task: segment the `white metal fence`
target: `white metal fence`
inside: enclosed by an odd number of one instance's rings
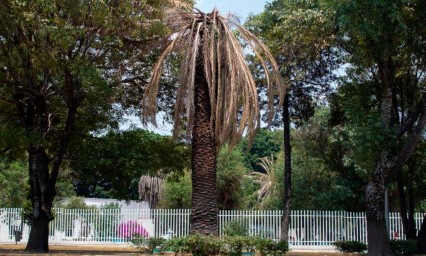
[[[168,238],[174,236],[186,236],[189,231],[189,225],[190,209],[184,209],[69,209],[55,209],[55,219],[50,224],[49,243],[108,244],[115,244],[124,243],[136,235],[147,237],[151,236]],[[367,231],[365,213],[359,213],[339,211],[292,211],[289,235],[290,245],[307,246],[327,246],[337,240],[353,240],[366,242]],[[282,211],[233,211],[220,211],[218,218],[220,235],[223,236],[225,228],[235,222],[245,227],[249,235],[274,239],[278,239],[280,235],[280,222]],[[27,241],[30,227],[21,220],[21,209],[13,208],[2,208],[0,212],[0,242],[14,242],[14,234],[16,229],[22,232],[22,242]],[[402,223],[398,213],[390,213],[389,224],[391,239],[404,239]],[[416,212],[415,217],[417,230],[419,230],[424,214]]]

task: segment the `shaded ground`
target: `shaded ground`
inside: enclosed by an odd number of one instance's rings
[[[48,254],[30,253],[24,251],[26,244],[17,244],[19,245],[11,244],[0,244],[0,255],[59,255],[74,255],[72,256],[81,255],[79,256],[91,255],[143,255],[138,250],[129,246],[98,246],[100,245],[93,246],[85,245],[81,246],[71,245],[73,246],[63,245],[49,245],[50,252]]]
[[[136,249],[129,246],[103,246],[97,245],[93,246],[85,245],[78,246],[74,245],[49,245],[50,251],[48,254],[30,253],[24,251],[25,244],[0,244],[0,255],[16,256],[21,255],[27,256],[28,255],[44,255],[67,256],[85,256],[92,255],[90,256],[99,255],[123,255],[128,256],[133,255],[137,255],[141,256],[147,254],[143,254]],[[302,251],[292,251],[294,252],[289,252],[285,255],[294,256],[338,256],[343,255],[348,256],[363,255],[361,254],[344,254],[332,252],[324,252]]]

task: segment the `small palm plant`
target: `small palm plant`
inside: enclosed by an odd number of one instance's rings
[[[262,202],[272,194],[274,189],[274,186],[277,182],[279,178],[277,173],[276,173],[274,157],[272,154],[270,157],[265,157],[259,158],[260,163],[256,163],[265,171],[265,173],[257,172],[251,172],[250,175],[252,176],[253,182],[260,185],[260,188],[256,192],[258,195],[258,202]]]
[[[142,104],[144,123],[150,122],[154,124],[157,108],[157,96],[159,88],[159,81],[163,68],[163,64],[169,54],[176,53],[182,57],[179,85],[177,90],[174,117],[174,133],[175,137],[181,131],[181,127],[185,127],[192,140],[192,182],[193,186],[192,202],[191,233],[218,234],[218,227],[217,216],[218,212],[216,182],[216,159],[219,147],[227,142],[233,148],[245,132],[252,140],[260,124],[257,87],[245,61],[241,40],[252,48],[265,72],[268,88],[268,95],[271,103],[269,107],[272,111],[272,103],[275,93],[284,94],[278,67],[265,45],[246,29],[239,25],[237,21],[231,16],[227,17],[221,16],[216,9],[207,14],[195,9],[193,12],[180,12],[170,13],[169,21],[173,21],[173,31],[169,34],[170,43],[160,56],[154,67],[151,79],[146,89]],[[234,34],[233,27],[238,31],[239,38]]]

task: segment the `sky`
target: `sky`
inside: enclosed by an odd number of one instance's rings
[[[231,13],[237,16],[241,21],[243,23],[250,13],[257,14],[263,11],[264,7],[267,2],[271,2],[271,0],[196,0],[196,5],[194,6],[204,12],[211,12],[215,6],[219,11],[220,13],[225,14]]]
[[[257,14],[263,11],[266,3],[271,2],[271,0],[196,0],[196,4],[195,7],[203,12],[207,13],[212,11],[216,7],[223,16],[229,13],[234,15],[240,19],[241,23],[244,23],[245,19],[251,14]],[[143,127],[146,129],[161,134],[166,135],[170,135],[172,127],[171,125],[163,122],[161,116],[157,116],[157,127],[150,125],[147,127]],[[142,127],[139,117],[133,116],[125,117],[126,121],[120,125],[120,129],[124,130],[129,128],[132,124],[137,127]]]

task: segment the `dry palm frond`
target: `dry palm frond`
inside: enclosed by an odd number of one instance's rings
[[[282,102],[284,89],[278,67],[274,59],[264,44],[251,33],[230,18],[226,18],[218,14],[217,9],[207,15],[195,9],[194,13],[181,13],[181,18],[175,20],[179,23],[178,29],[170,34],[171,42],[161,55],[154,67],[150,82],[146,89],[142,105],[144,123],[151,122],[155,124],[155,117],[157,109],[156,102],[159,81],[164,62],[169,54],[173,52],[181,53],[182,57],[180,72],[180,82],[176,98],[174,131],[176,136],[184,119],[188,122],[186,126],[190,134],[193,122],[194,108],[194,80],[197,61],[202,60],[204,75],[208,83],[211,109],[210,123],[214,130],[216,140],[218,147],[228,141],[230,147],[235,145],[245,132],[251,141],[260,125],[260,118],[257,89],[255,82],[246,63],[243,48],[240,41],[235,35],[231,27],[236,29],[241,37],[257,56],[264,69],[267,82],[271,114],[274,92],[278,91]]]
[[[138,185],[138,190],[140,199],[149,203],[150,208],[154,208],[158,203],[160,190],[163,181],[164,180],[158,177],[154,177],[147,175],[142,175],[140,178]]]
[[[261,163],[257,163],[265,172],[266,173],[255,172],[251,172],[250,175],[252,176],[253,182],[259,184],[260,188],[256,191],[258,195],[258,200],[261,201],[272,193],[274,183],[277,179],[275,171],[275,167],[274,158],[272,154],[271,157],[265,157],[259,158],[260,162]]]
[[[164,1],[174,7],[180,8],[188,10],[192,10],[192,5],[187,2],[188,1],[176,0],[166,0]]]

